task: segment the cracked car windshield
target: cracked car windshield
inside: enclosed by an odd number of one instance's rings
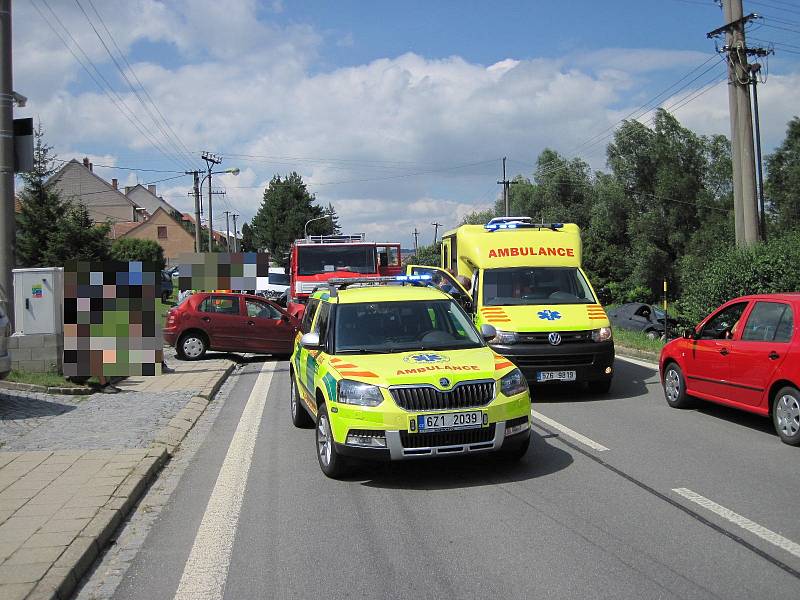
[[[447,300],[433,301],[340,304],[337,309],[335,332],[335,353],[362,352],[392,352],[416,350],[477,348],[483,344],[472,324],[455,302]]]
[[[351,246],[333,247],[329,246],[313,247],[298,247],[298,275],[313,275],[337,271],[349,271],[355,273],[374,273],[376,269],[376,251],[374,246]]]
[[[490,269],[485,272],[483,281],[484,293],[484,304],[488,306],[554,304],[570,304],[595,303],[594,295],[585,279],[577,268],[540,268],[522,267],[524,268]]]

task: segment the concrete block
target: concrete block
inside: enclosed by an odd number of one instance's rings
[[[19,361],[19,369],[24,371],[41,373],[49,371],[49,365],[43,360],[29,360],[27,361]]]
[[[64,341],[63,340],[63,334],[43,334],[43,344],[44,348],[63,348]]]
[[[71,568],[63,567],[52,567],[41,581],[35,587],[26,600],[52,600],[55,598],[69,598],[77,584],[77,580]]]
[[[30,335],[24,335],[19,337],[18,340],[19,348],[42,348],[44,344],[43,336],[40,334],[32,334]]]
[[[32,360],[33,356],[33,350],[30,348],[17,348],[15,349],[10,349],[10,353],[12,362],[27,361]]]
[[[85,572],[90,568],[98,554],[99,550],[94,538],[82,536],[75,539],[71,545],[66,550],[57,560],[55,566],[62,568],[72,568],[75,573],[80,575]]]
[[[103,548],[110,538],[118,526],[122,521],[122,515],[120,511],[108,509],[101,509],[85,528],[82,532],[82,537],[91,537],[95,539],[99,549]]]
[[[8,349],[11,350],[19,348],[19,337],[21,336],[16,336],[12,335],[12,336],[8,338]]]

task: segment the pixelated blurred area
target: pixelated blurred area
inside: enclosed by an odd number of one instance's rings
[[[156,263],[114,261],[92,262],[71,260],[66,263],[64,269],[64,352],[63,371],[65,376],[79,377],[96,376],[100,377],[160,375],[163,357],[163,345],[161,325],[158,321],[157,302],[161,292],[160,272]]]
[[[179,290],[213,291],[217,290],[244,291],[248,290],[255,291],[267,289],[269,272],[269,254],[265,253],[248,252],[244,253],[202,253],[182,254],[179,258],[179,269],[178,286]]]

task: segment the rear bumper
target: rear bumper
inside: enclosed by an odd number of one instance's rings
[[[385,431],[387,448],[375,448],[359,447],[336,443],[336,449],[341,455],[362,460],[383,461],[396,461],[457,455],[484,453],[500,450],[505,445],[510,445],[519,443],[529,436],[531,431],[529,418],[528,428],[512,435],[506,436],[506,421],[490,424],[486,429],[490,430],[485,438],[478,441],[463,441],[456,443],[447,443],[435,445],[426,445],[412,442],[407,448],[402,441],[407,432],[393,431]],[[408,434],[412,436],[420,434]]]
[[[170,346],[174,347],[176,343],[178,336],[178,331],[164,329],[162,331],[162,335],[165,343]]]
[[[493,349],[513,362],[523,373],[530,382],[536,383],[537,373],[541,371],[576,371],[576,381],[583,382],[610,380],[613,375],[614,349],[613,341],[606,342],[572,343],[555,346],[547,344],[490,345]]]

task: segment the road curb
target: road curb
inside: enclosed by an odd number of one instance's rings
[[[0,381],[0,389],[7,389],[21,391],[32,391],[52,394],[65,395],[89,395],[97,391],[91,388],[83,386],[77,387],[57,387],[45,386],[7,381]]]
[[[659,355],[658,353],[615,345],[615,353],[619,356],[625,358],[632,358],[654,363],[658,365]]]

